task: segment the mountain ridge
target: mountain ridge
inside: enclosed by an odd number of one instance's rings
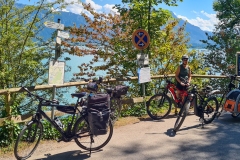
[[[192,48],[204,48],[204,44],[199,40],[207,40],[207,37],[205,33],[207,33],[212,36],[212,32],[204,31],[202,30],[198,27],[193,25],[188,22],[186,22],[185,32],[189,34],[190,40],[189,44],[190,44]],[[57,22],[59,18],[62,25],[63,23],[65,27],[72,26],[75,24],[77,26],[83,25],[86,23],[84,18],[81,15],[70,12],[65,12],[61,11],[61,12],[53,17],[53,21],[56,22]],[[41,35],[45,41],[46,40],[50,38],[55,29],[53,29],[45,27],[40,33],[40,37]],[[184,24],[185,22],[184,20],[177,18],[175,14],[171,11],[170,11],[173,17],[179,19],[179,23],[178,26],[180,26]],[[25,5],[23,4],[18,3],[17,5],[18,7],[22,7]]]

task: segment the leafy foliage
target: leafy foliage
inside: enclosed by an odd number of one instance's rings
[[[217,18],[219,19],[219,23],[215,26],[215,30],[212,36],[208,36],[208,40],[202,42],[207,43],[207,49],[209,50],[209,54],[205,55],[205,66],[209,68],[209,74],[235,74],[236,62],[236,52],[239,51],[239,28],[235,27],[239,25],[239,17],[240,11],[239,13],[240,1],[238,0],[218,0],[214,2],[213,7],[217,14]],[[222,86],[226,86],[225,80],[221,79],[212,80],[212,84],[213,86],[221,88]]]
[[[0,147],[5,147],[10,145],[14,142],[20,131],[20,129],[19,125],[14,123],[10,121],[5,121],[4,124],[5,122],[4,126],[0,127]]]
[[[46,26],[43,26],[43,20],[50,19],[53,11],[49,9],[56,6],[54,5],[63,1],[58,1],[46,3],[42,0],[35,3],[35,5],[23,6],[16,4],[16,1],[12,0],[0,0],[0,89],[15,88],[22,86],[32,86],[39,85],[47,83],[48,66],[49,61],[53,56],[54,50],[50,49],[49,44],[43,41],[43,39],[39,36],[39,32]],[[12,107],[12,111],[14,115],[17,114],[23,114],[17,107],[13,107],[20,104],[23,102],[23,95],[18,93],[19,94],[11,94],[11,100],[8,105]],[[6,113],[6,109],[1,107],[0,117],[6,117],[10,113]],[[0,106],[6,106],[5,100],[1,95],[0,102]],[[64,7],[65,3],[62,5],[58,5],[57,9]]]

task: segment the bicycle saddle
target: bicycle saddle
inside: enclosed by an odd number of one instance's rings
[[[85,92],[81,92],[79,93],[75,93],[71,94],[72,97],[76,97],[80,98],[85,96],[87,93]]]

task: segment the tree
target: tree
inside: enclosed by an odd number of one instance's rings
[[[219,23],[215,26],[215,30],[213,31],[213,35],[207,35],[209,40],[203,41],[208,46],[206,47],[209,51],[209,55],[208,53],[205,57],[206,62],[205,66],[210,68],[209,74],[235,74],[236,54],[237,51],[240,51],[239,44],[239,30],[235,27],[239,25],[240,5],[240,0],[218,0],[213,2],[213,8],[217,13],[217,18],[219,19]],[[213,80],[212,84],[216,86],[222,86],[227,84],[224,84],[224,80]]]
[[[53,3],[46,3],[42,0],[38,2],[33,6],[25,6],[17,4],[15,0],[0,0],[0,89],[13,88],[23,86],[33,86],[37,85],[46,84],[47,80],[48,66],[48,61],[52,56],[52,52],[49,52],[49,46],[44,44],[43,39],[39,36],[39,32],[43,29],[43,21],[53,15],[52,11],[48,8],[54,7],[53,6],[61,1],[57,1]],[[18,94],[11,94],[11,100],[10,105],[12,109],[14,109],[15,114],[20,114],[20,110],[16,107],[22,102],[24,97]],[[5,105],[5,101],[3,96],[1,96],[0,103],[1,107]],[[6,115],[5,111],[0,112],[0,117],[5,117]],[[29,108],[23,108],[27,110]]]
[[[73,27],[70,31],[73,38],[69,41],[64,42],[65,49],[69,48],[69,53],[81,56],[92,55],[94,59],[88,63],[85,63],[79,66],[81,72],[76,76],[82,76],[86,75],[91,76],[95,76],[97,71],[103,70],[114,76],[120,74],[124,75],[128,74],[133,76],[137,76],[137,67],[136,60],[137,54],[141,52],[133,47],[131,40],[132,40],[132,34],[136,29],[141,28],[146,30],[149,32],[151,39],[150,47],[142,52],[150,55],[150,65],[152,74],[167,74],[175,72],[176,67],[179,63],[180,59],[183,54],[188,54],[192,56],[196,56],[196,51],[188,51],[189,47],[188,42],[188,37],[185,32],[184,25],[179,27],[178,24],[178,20],[173,19],[170,12],[161,8],[156,9],[156,5],[163,2],[161,1],[123,1],[123,3],[129,3],[126,8],[116,5],[116,7],[119,11],[120,14],[111,14],[97,13],[92,9],[90,5],[83,4],[84,8],[93,15],[91,19],[87,14],[82,14],[86,20],[86,25],[78,27],[78,26]],[[201,62],[201,56],[197,55],[199,59],[192,61],[194,73],[203,72]],[[177,1],[163,1],[175,6]],[[105,63],[98,66],[95,63],[101,61]]]

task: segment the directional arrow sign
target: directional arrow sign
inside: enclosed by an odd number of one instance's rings
[[[137,54],[137,63],[139,66],[148,65],[149,65],[149,58],[148,54]]]
[[[43,23],[45,24],[44,25],[49,28],[57,29],[64,30],[64,24],[62,24],[54,22],[47,21]]]
[[[61,44],[61,38],[57,37],[56,38],[56,42],[57,44]]]
[[[58,31],[58,35],[56,36],[68,39],[70,37],[69,34],[69,33],[61,31]]]

